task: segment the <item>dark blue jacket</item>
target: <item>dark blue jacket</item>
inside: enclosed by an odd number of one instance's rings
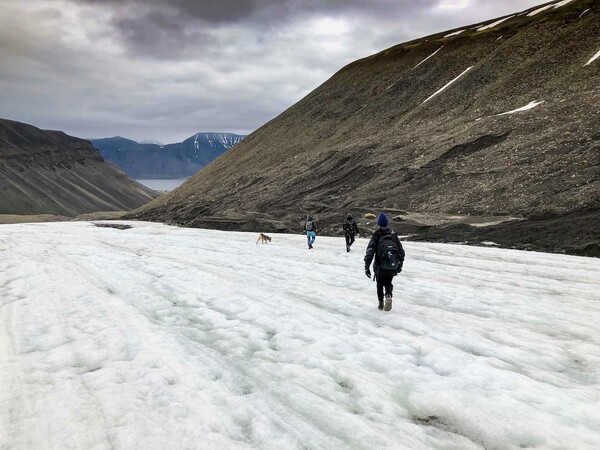
[[[373,234],[368,244],[364,260],[365,264],[365,269],[368,269],[374,258],[373,268],[376,275],[379,269],[379,263],[377,254],[377,249],[382,236],[391,235],[398,245],[400,252],[400,258],[401,262],[400,267],[401,268],[405,257],[405,253],[397,235],[388,227],[379,227]]]

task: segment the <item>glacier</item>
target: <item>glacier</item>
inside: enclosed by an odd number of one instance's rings
[[[597,259],[482,247],[407,242],[404,270],[395,280],[394,307],[390,313],[378,311],[374,284],[364,276],[362,259],[367,240],[361,237],[347,254],[342,238],[318,237],[313,251],[307,251],[303,235],[274,235],[271,245],[256,245],[256,234],[181,228],[142,222],[125,222],[131,229],[100,228],[89,222],[0,225],[0,449],[48,448],[315,449],[421,449],[600,448],[600,265]]]

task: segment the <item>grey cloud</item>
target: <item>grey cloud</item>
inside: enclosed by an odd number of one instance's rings
[[[200,19],[210,22],[234,22],[248,16],[261,5],[274,4],[278,3],[274,1],[246,0],[229,0],[225,1],[221,0],[160,0],[70,0],[75,3],[95,5],[114,5],[122,8],[131,9],[135,9],[139,7],[162,8],[167,8],[173,11],[177,11],[177,15],[181,18],[191,18]]]
[[[208,45],[211,37],[200,29],[186,30],[178,16],[173,16],[154,11],[140,18],[124,17],[115,20],[115,27],[119,32],[134,54],[165,59],[179,59],[187,57],[189,48]]]
[[[443,16],[435,16],[432,11],[442,0],[337,0],[226,0],[69,0],[78,4],[112,7],[114,11],[114,29],[119,34],[132,55],[171,60],[192,57],[194,48],[218,45],[218,38],[209,43],[212,35],[206,31],[234,25],[255,31],[259,39],[265,39],[265,30],[276,30],[311,18],[325,16],[354,18],[370,25],[388,28],[393,34],[398,23],[413,24],[425,33],[444,30],[444,23],[458,26],[470,17],[450,11]],[[504,0],[473,0],[468,13],[475,20],[481,20],[529,6],[540,1],[534,0],[511,2]]]

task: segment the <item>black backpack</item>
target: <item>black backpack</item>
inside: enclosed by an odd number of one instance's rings
[[[395,235],[390,234],[388,235],[384,235],[380,240],[377,249],[377,255],[380,269],[389,272],[397,273],[399,268],[401,267],[402,261],[400,255],[400,251]]]
[[[346,220],[344,223],[343,228],[345,232],[354,234],[358,232],[358,228],[356,223],[353,219],[351,220]]]

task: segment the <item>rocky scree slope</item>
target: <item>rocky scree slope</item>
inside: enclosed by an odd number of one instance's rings
[[[600,3],[592,0],[559,1],[516,14],[398,45],[367,58],[351,63],[292,107],[255,132],[173,192],[146,205],[135,214],[139,218],[196,226],[221,226],[232,216],[237,229],[297,229],[307,211],[317,215],[325,229],[338,229],[345,213],[383,210],[453,215],[534,218],[538,221],[576,214],[593,215],[588,225],[565,236],[559,233],[542,243],[535,240],[536,231],[511,234],[509,225],[505,241],[531,248],[564,251],[597,238],[598,212],[592,208],[599,204],[600,130],[600,48]],[[442,239],[452,240],[451,230],[442,234]]]
[[[130,176],[139,179],[170,179],[185,178],[193,175],[242,140],[246,136],[229,133],[198,133],[179,143],[161,145],[136,142],[132,140],[120,137],[97,139],[91,141],[104,158],[114,163]]]
[[[30,125],[0,118],[0,214],[52,214],[70,216],[99,211],[121,211],[134,209],[148,202],[157,196],[155,192],[135,182],[111,164],[105,162],[89,141],[70,136],[60,131],[52,131],[42,130]]]

